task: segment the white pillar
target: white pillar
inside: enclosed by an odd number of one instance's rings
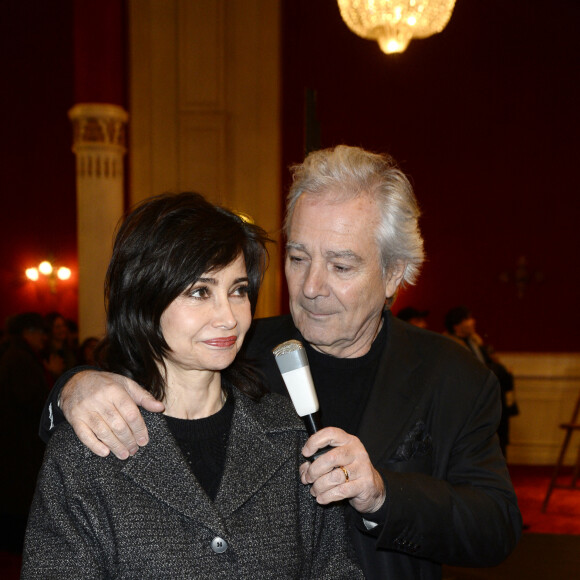
[[[77,213],[77,229],[79,276],[79,331],[81,340],[88,336],[102,336],[105,328],[104,290],[104,278],[111,254],[113,235],[118,222],[124,212],[124,184],[123,157],[126,151],[125,142],[125,131],[128,115],[122,107],[112,104],[82,103],[74,106],[68,113],[73,125],[73,151],[76,155]]]

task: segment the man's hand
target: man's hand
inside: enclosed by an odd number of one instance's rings
[[[120,459],[125,459],[136,453],[139,447],[148,444],[148,433],[137,404],[152,412],[162,412],[165,406],[132,380],[117,374],[97,371],[82,371],[71,378],[63,388],[60,399],[60,406],[67,420],[72,426],[80,441],[97,455],[104,457],[111,451]]]
[[[365,448],[358,438],[338,428],[329,427],[321,430],[310,437],[302,451],[307,458],[325,446],[330,445],[336,448],[327,452],[312,463],[303,463],[300,468],[301,481],[305,484],[311,484],[311,493],[321,505],[346,499],[360,513],[373,513],[381,507],[385,500],[385,489],[383,480],[371,463]],[[348,482],[346,474],[342,468],[348,472]]]

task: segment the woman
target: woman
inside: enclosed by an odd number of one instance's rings
[[[155,197],[136,208],[119,229],[107,275],[107,334],[96,355],[103,368],[132,377],[165,403],[164,416],[142,411],[150,434],[150,443],[127,461],[94,456],[78,441],[68,424],[51,438],[39,480],[26,537],[22,578],[343,578],[362,577],[351,557],[340,510],[319,507],[298,478],[298,465],[303,461],[300,451],[307,437],[287,400],[268,394],[245,361],[236,358],[251,321],[266,260],[265,232],[225,210],[211,205],[195,193]]]
[[[91,366],[95,366],[96,362],[95,360],[94,353],[96,347],[99,342],[99,339],[95,337],[87,337],[80,346],[78,350],[79,354],[78,359],[78,364],[82,366],[86,365]]]

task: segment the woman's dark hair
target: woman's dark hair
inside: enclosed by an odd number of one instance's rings
[[[211,204],[199,194],[186,192],[178,194],[163,194],[146,200],[134,208],[119,227],[105,281],[105,293],[107,313],[107,331],[94,356],[101,367],[132,378],[159,399],[165,397],[165,381],[157,365],[163,366],[163,358],[170,350],[162,334],[160,320],[163,313],[170,304],[200,278],[203,273],[223,268],[235,261],[240,255],[244,256],[249,282],[248,294],[253,315],[255,311],[259,289],[267,263],[266,242],[270,241],[263,229],[245,221],[230,211]],[[251,398],[258,399],[264,394],[265,389],[249,365],[238,357],[233,364],[222,372],[222,376]]]

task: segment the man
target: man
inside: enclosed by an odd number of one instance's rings
[[[500,414],[499,393],[495,377],[469,354],[446,339],[393,318],[388,310],[401,284],[414,282],[423,259],[423,245],[417,223],[419,212],[410,184],[391,159],[351,147],[342,146],[310,154],[302,165],[293,168],[294,181],[288,197],[286,274],[289,290],[291,315],[258,320],[247,342],[247,356],[254,359],[266,376],[273,391],[286,392],[271,350],[287,339],[300,339],[306,348],[319,397],[324,428],[310,438],[302,451],[307,458],[328,444],[334,448],[315,461],[302,464],[300,476],[321,505],[344,500],[352,539],[367,578],[441,578],[441,563],[462,566],[490,566],[500,563],[515,546],[522,527],[516,499],[495,434]],[[106,455],[110,447],[118,457],[126,457],[148,442],[140,417],[130,398],[152,411],[164,409],[128,379],[93,372],[78,374],[62,392],[61,406],[81,439],[97,454]]]
[[[485,344],[481,337],[476,333],[476,321],[469,309],[464,306],[458,306],[449,310],[445,316],[444,323],[446,330],[443,334],[452,339],[465,348],[469,349],[473,354],[495,374],[499,381],[501,393],[501,406],[502,410],[500,422],[498,428],[498,436],[503,454],[507,457],[507,449],[510,439],[509,435],[510,429],[510,418],[519,414],[519,409],[515,399],[514,380],[513,376],[501,362],[490,346]]]
[[[428,328],[428,324],[426,319],[430,311],[422,311],[417,309],[412,306],[407,307],[403,308],[397,313],[397,318],[398,318],[415,326],[426,329]]]
[[[480,336],[476,333],[476,321],[469,309],[463,306],[459,306],[451,309],[446,313],[444,320],[445,331],[444,335],[454,340],[463,347],[467,347],[482,363],[486,364],[486,360],[483,347],[483,341]]]

